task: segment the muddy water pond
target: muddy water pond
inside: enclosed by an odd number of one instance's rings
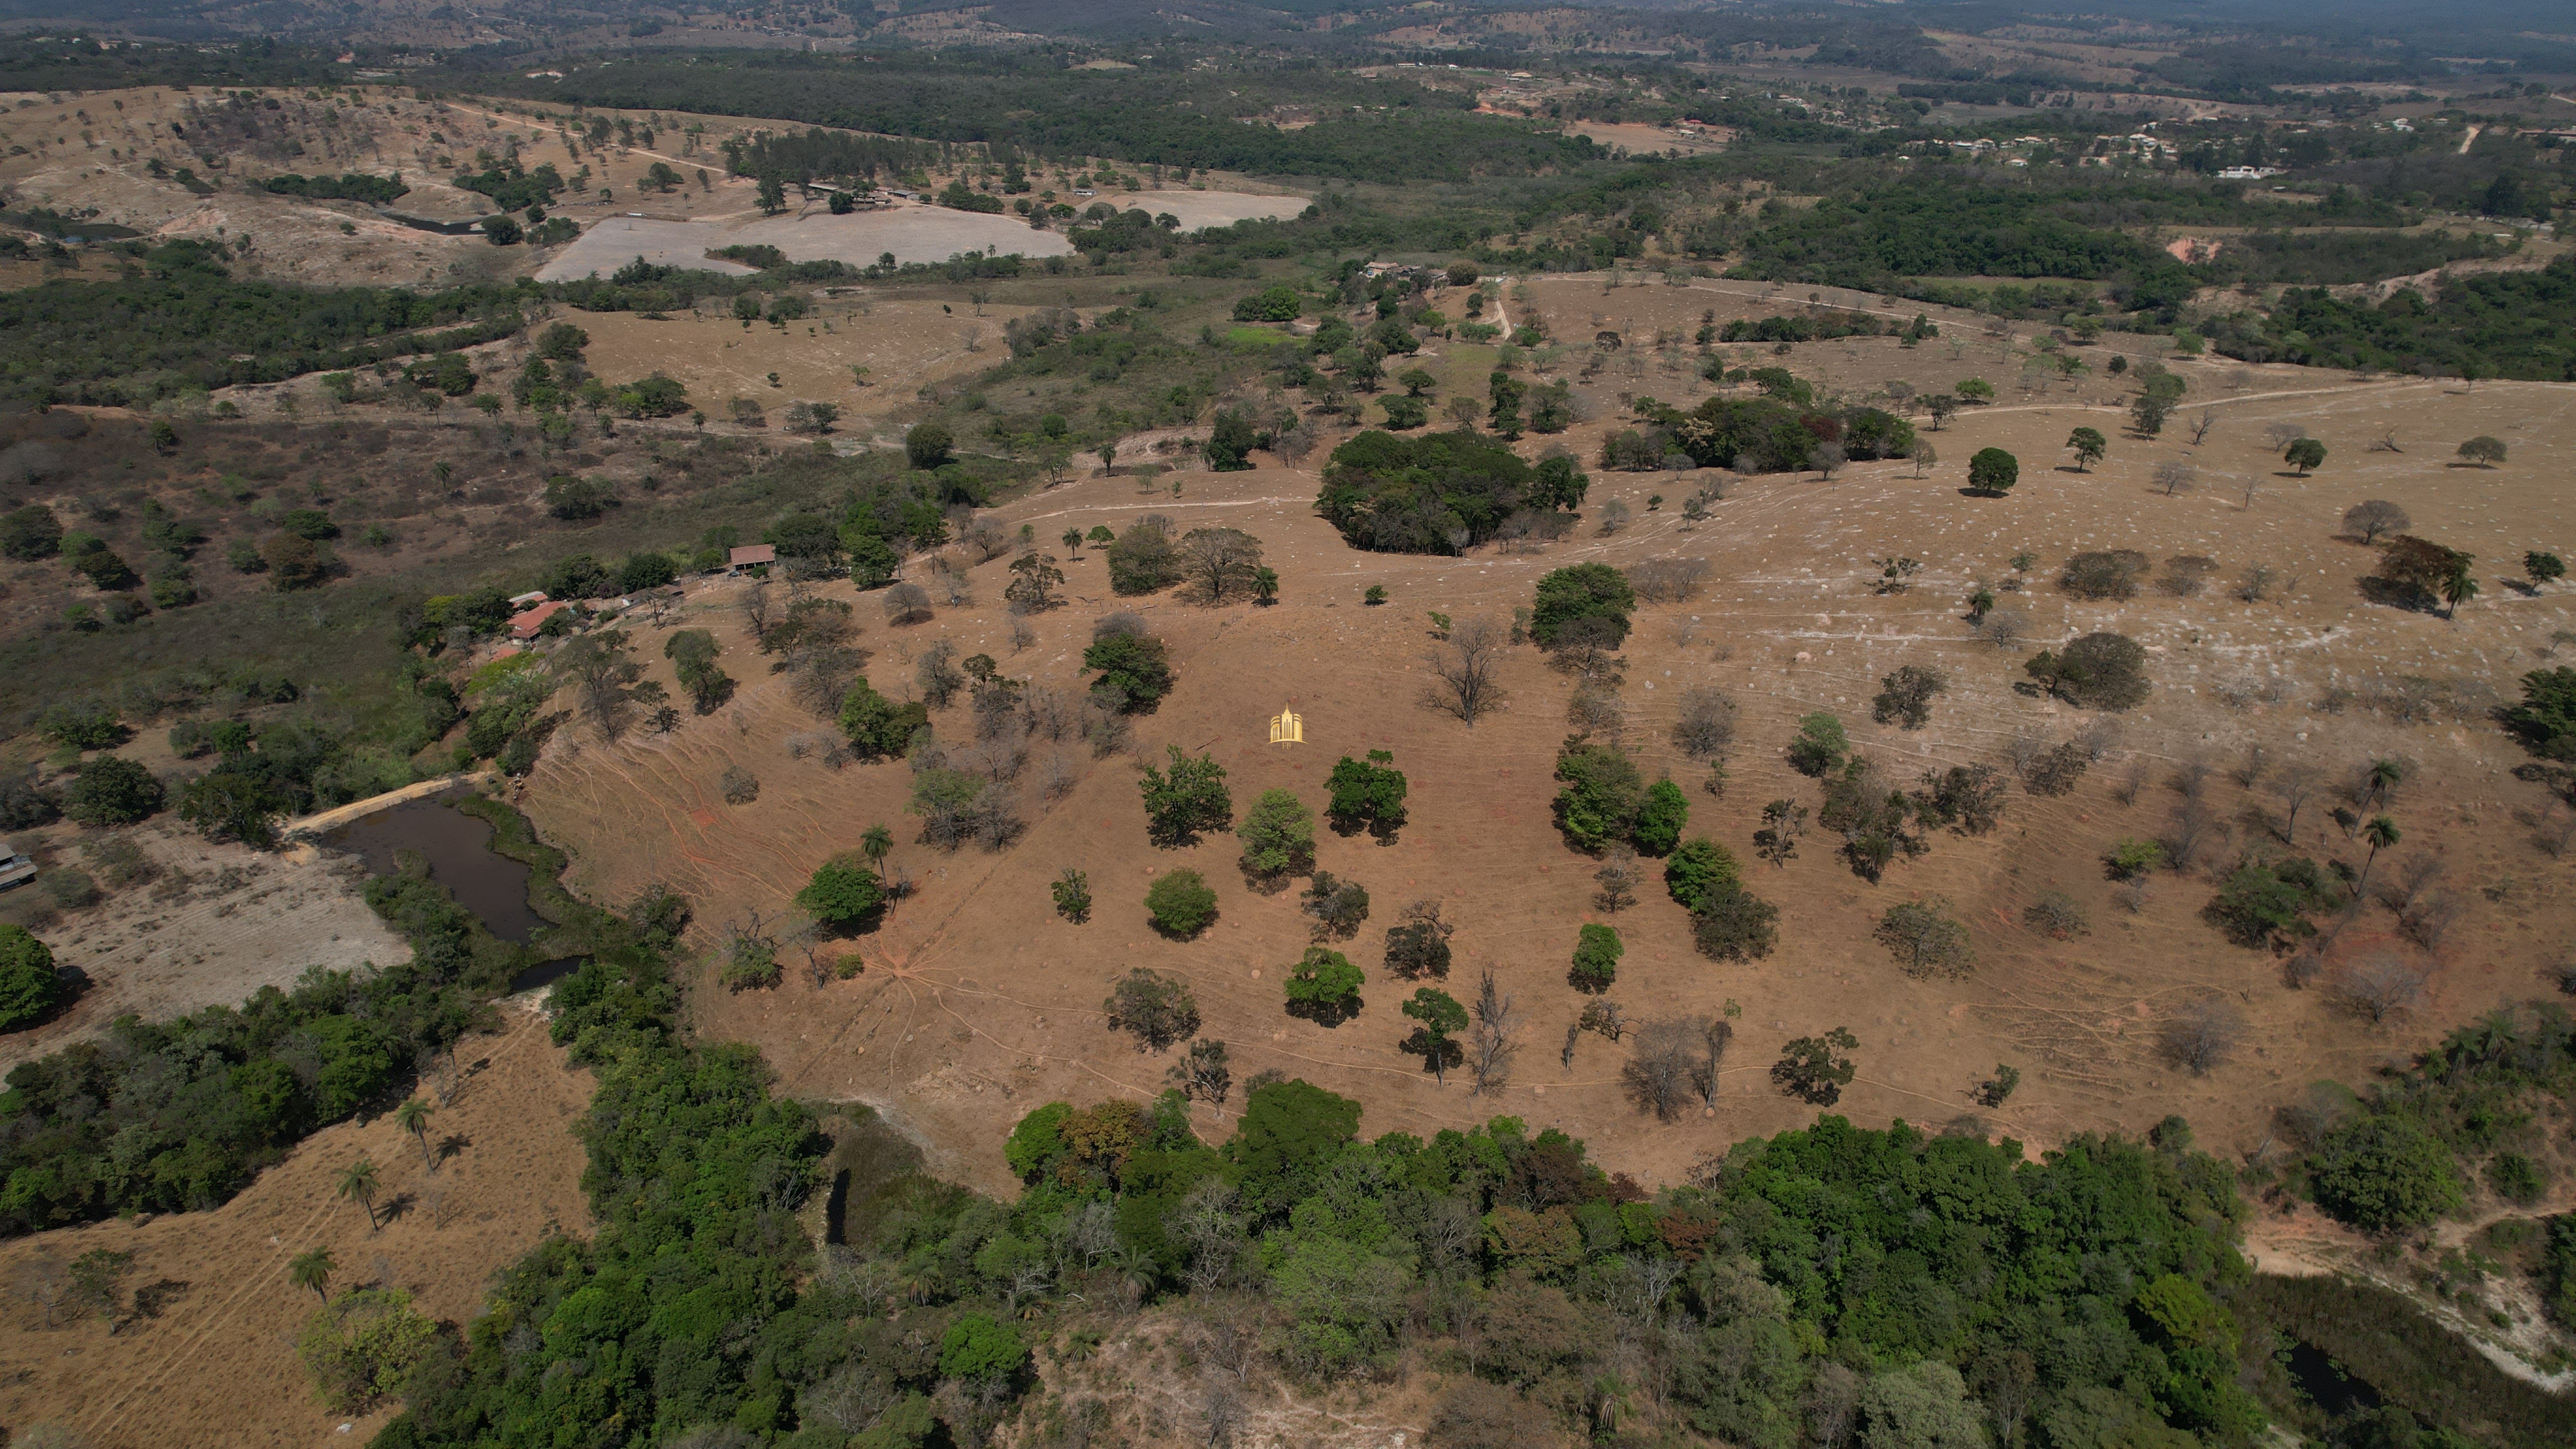
[[[496,854],[489,848],[494,829],[487,823],[459,811],[439,798],[409,801],[362,818],[329,834],[326,845],[358,855],[371,875],[389,875],[396,872],[398,851],[417,851],[427,862],[430,878],[444,887],[497,937],[525,946],[547,924],[528,904],[529,865]]]

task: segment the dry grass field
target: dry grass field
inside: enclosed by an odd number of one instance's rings
[[[1347,951],[1376,978],[1383,930],[1406,902],[1436,898],[1459,927],[1453,989],[1491,967],[1525,1023],[1509,1089],[1481,1100],[1401,1054],[1396,984],[1374,978],[1358,1019],[1330,1029],[1283,1014],[1279,978],[1307,942],[1294,897],[1247,890],[1230,836],[1174,851],[1149,846],[1129,760],[1067,748],[1078,782],[1052,805],[1021,781],[1028,834],[1006,852],[943,854],[913,843],[903,766],[828,767],[817,746],[830,732],[765,675],[720,584],[702,588],[676,626],[714,627],[744,688],[735,705],[664,737],[561,735],[524,799],[546,836],[573,849],[575,886],[605,900],[666,880],[700,901],[700,922],[782,917],[808,871],[883,821],[920,893],[852,943],[865,971],[817,985],[801,963],[775,992],[699,993],[700,1028],[759,1041],[796,1094],[870,1101],[932,1143],[936,1169],[1002,1188],[991,1141],[1038,1101],[1159,1091],[1165,1066],[1100,1026],[1108,983],[1134,965],[1185,977],[1241,1075],[1277,1067],[1364,1100],[1367,1131],[1429,1131],[1507,1112],[1578,1134],[1607,1166],[1661,1182],[1736,1139],[1813,1117],[1765,1078],[1783,1040],[1844,1024],[1860,1035],[1859,1078],[1838,1109],[1867,1122],[1969,1118],[2038,1146],[2184,1112],[2214,1151],[2257,1150],[2271,1110],[2322,1076],[2357,1082],[2460,1021],[2543,990],[2537,971],[2567,950],[2567,868],[2531,841],[2548,796],[2508,774],[2521,756],[2475,706],[2548,658],[2571,621],[2566,595],[2505,588],[2522,550],[2566,539],[2564,387],[2381,382],[2269,369],[2239,390],[2208,378],[2220,416],[2204,444],[2122,437],[2119,412],[2066,392],[1970,412],[1936,437],[1945,464],[1856,464],[1830,483],[1781,475],[1745,482],[1698,528],[1679,517],[1680,479],[1596,472],[1590,508],[1622,498],[1638,521],[1612,538],[1585,531],[1541,553],[1435,558],[1358,554],[1312,515],[1313,473],[1178,474],[1178,495],[1093,477],[1001,509],[1043,537],[1154,512],[1257,534],[1285,583],[1276,608],[1111,599],[1097,559],[1067,564],[1074,604],[1033,621],[1035,643],[1010,649],[1000,560],[974,570],[976,603],[899,630],[858,598],[871,679],[901,696],[922,645],[943,638],[1040,683],[1074,688],[1094,615],[1136,607],[1171,644],[1180,687],[1135,733],[1141,752],[1208,749],[1229,772],[1238,812],[1263,788],[1288,787],[1317,807],[1333,760],[1384,747],[1411,778],[1412,821],[1391,846],[1324,835],[1318,864],[1370,889],[1374,915]],[[1637,1019],[1741,1007],[1722,1103],[1711,1116],[1661,1125],[1622,1097],[1618,1046],[1585,1034],[1567,1065],[1558,1050],[1584,1000],[1565,983],[1577,923],[1595,919],[1593,869],[1550,825],[1551,772],[1571,685],[1525,649],[1507,667],[1510,708],[1470,729],[1420,705],[1430,612],[1507,617],[1552,567],[1705,557],[1711,580],[1689,603],[1642,608],[1626,657],[1625,736],[1644,764],[1690,786],[1692,825],[1745,857],[1752,888],[1783,908],[1778,952],[1754,965],[1715,965],[1693,952],[1683,913],[1657,892],[1615,920],[1629,946],[1613,996]],[[2002,830],[1979,841],[1946,836],[1872,886],[1813,834],[1784,870],[1751,861],[1763,802],[1818,794],[1779,754],[1799,714],[1831,709],[1899,778],[2097,729],[2094,717],[2014,690],[2033,649],[2097,627],[2129,633],[2149,649],[2155,696],[2099,734],[2104,758],[2062,799],[2013,790]],[[2337,940],[2328,970],[2390,956],[2427,972],[2421,1004],[2374,1027],[2201,920],[2217,872],[2265,847],[2279,769],[2305,761],[2339,788],[2374,757],[2412,765],[2391,809],[2406,834],[2382,870],[2423,854],[2457,917],[2429,950],[2374,904]],[[2488,594],[2452,619],[2369,604],[2355,586],[2371,555],[2333,536],[2344,508],[2373,496],[2403,504],[2419,532],[2478,554]],[[1940,896],[1971,926],[1980,966],[1957,984],[1908,980],[1870,934],[1889,904]],[[2084,604],[2049,586],[2070,552],[2105,547],[2214,560],[2203,590]],[[2190,791],[2216,822],[2192,871],[2159,875],[2131,909],[2105,879],[2101,856],[2118,837],[2164,834]],[[1742,749],[1721,799],[1666,739],[1681,689],[1721,687],[1743,708]],[[2203,1000],[2230,1002],[2249,1028],[2232,1061],[2194,1077],[2156,1050],[2163,1023]],[[1194,942],[1158,937],[1140,906],[1149,878],[1187,864],[1220,887],[1220,919]],[[1905,662],[1940,667],[1952,681],[1929,729],[1909,734],[1869,722],[1878,677]],[[1962,618],[1972,581],[2006,582],[2021,551],[2037,556],[2017,597],[2029,642],[1998,651]],[[1854,378],[1984,364],[1876,339],[1855,342]],[[1964,457],[1991,443],[2023,458],[2022,484],[2006,499],[1962,496]],[[2360,865],[2366,850],[2328,821],[2331,789],[2301,815],[2292,850]],[[2283,477],[2263,429],[2290,420],[2330,448],[2313,477]],[[1066,865],[1091,872],[1096,918],[1077,928],[1053,916],[1045,883]],[[2074,898],[2090,933],[2059,941],[2025,927],[2021,912],[2047,890]],[[2115,434],[2110,458],[2084,474],[2053,466],[2078,423]],[[2476,432],[2508,439],[2513,461],[2493,471],[2448,466],[2453,441]],[[2401,723],[2393,703],[2406,676],[2439,681],[2455,709]],[[1969,1093],[2000,1059],[2028,1073],[2008,1107],[1978,1114]],[[1286,703],[1308,717],[1305,747],[1266,745],[1263,722]],[[2157,462],[2194,462],[2202,485],[2172,497],[2149,486]],[[725,805],[716,778],[738,764],[762,782],[756,803]],[[1877,556],[1920,561],[1905,592],[1880,594]],[[2258,564],[2286,587],[2246,604],[2230,585]],[[1589,454],[1605,422],[1563,440]],[[2393,430],[2405,452],[2366,450]]]

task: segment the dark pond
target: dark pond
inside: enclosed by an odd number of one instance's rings
[[[2304,1341],[2295,1341],[2288,1354],[2287,1371],[2296,1389],[2328,1414],[2339,1418],[2352,1411],[2375,1409],[2382,1400],[2370,1383],[2348,1375],[2328,1353]]]
[[[371,874],[392,874],[396,871],[395,853],[403,849],[419,852],[427,861],[431,877],[446,888],[496,936],[524,945],[547,923],[529,907],[527,895],[530,866],[495,854],[489,848],[493,827],[434,798],[407,802],[365,817],[328,835],[325,843],[360,856]]]
[[[572,974],[586,961],[586,957],[568,957],[539,963],[523,970],[512,977],[508,986],[508,993],[512,995],[550,985]]]

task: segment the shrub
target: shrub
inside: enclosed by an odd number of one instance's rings
[[[846,930],[855,929],[875,921],[887,901],[881,882],[861,857],[852,852],[833,857],[813,872],[808,884],[795,895],[795,904],[818,922]]]
[[[2002,496],[2017,484],[2018,464],[2014,455],[1996,446],[1979,449],[1970,459],[1968,472],[1969,486],[1976,491],[1992,496]]]
[[[1637,595],[1625,575],[1605,564],[1582,564],[1556,570],[1540,579],[1529,631],[1541,646],[1554,646],[1570,624],[1583,619],[1604,619],[1603,647],[1614,649],[1626,640]]]
[[[2104,710],[2125,710],[2145,701],[2152,688],[2144,673],[2145,649],[2126,636],[2109,632],[2096,632],[2074,640],[2058,651],[2043,650],[2026,663],[2025,671],[2051,694],[2082,707]]]
[[[1174,685],[1162,640],[1147,634],[1118,632],[1094,639],[1083,655],[1084,668],[1098,673],[1091,686],[1093,693],[1123,714],[1153,713]]]
[[[0,552],[14,560],[30,562],[52,557],[58,552],[64,533],[63,527],[56,515],[42,505],[29,505],[0,516]]]
[[[839,715],[839,726],[861,758],[901,757],[907,750],[915,733],[929,725],[929,706],[919,701],[898,704],[875,691],[864,677],[854,680],[843,699]]]
[[[1102,1007],[1110,1030],[1125,1031],[1136,1038],[1139,1051],[1161,1051],[1197,1032],[1201,1018],[1187,984],[1144,968],[1134,968],[1116,984]]]
[[[1349,939],[1369,915],[1370,900],[1367,891],[1355,882],[1339,880],[1328,872],[1317,871],[1302,899],[1301,910],[1314,920],[1313,932],[1317,939],[1330,938]]]
[[[1706,891],[1693,913],[1693,937],[1696,948],[1709,959],[1740,962],[1766,957],[1776,945],[1778,909],[1735,882],[1723,882]]]
[[[87,760],[66,793],[65,814],[77,822],[94,827],[110,827],[136,823],[163,809],[167,795],[160,781],[145,766],[112,754]]]
[[[1453,955],[1448,941],[1455,928],[1442,920],[1439,902],[1425,899],[1403,909],[1398,924],[1388,929],[1385,947],[1386,969],[1410,980],[1426,976],[1446,977]]]
[[[1647,789],[1638,809],[1631,839],[1639,853],[1652,857],[1664,857],[1675,848],[1688,821],[1689,808],[1687,798],[1681,788],[1668,779],[1663,779]]]
[[[719,783],[722,796],[729,805],[746,805],[757,800],[760,788],[756,775],[741,766],[728,766],[722,773]]]
[[[1691,759],[1699,760],[1721,758],[1731,751],[1735,739],[1737,712],[1735,704],[1724,692],[1713,687],[1701,686],[1687,689],[1682,693],[1680,715],[1672,731],[1673,744]]]
[[[1633,831],[1645,789],[1635,765],[1624,752],[1613,746],[1577,740],[1559,754],[1554,777],[1565,784],[1553,801],[1558,825],[1571,847],[1595,853],[1610,842],[1627,839]]]
[[[1885,910],[1873,934],[1909,976],[1962,978],[1974,970],[1975,957],[1965,925],[1948,915],[1949,903],[1936,896],[1928,901],[1900,903]]]
[[[1578,941],[1572,957],[1569,980],[1577,990],[1597,994],[1607,991],[1615,981],[1617,964],[1625,952],[1617,930],[1608,926],[1588,923],[1579,926]]]
[[[43,942],[19,925],[0,923],[0,1032],[16,1031],[42,1018],[59,1001],[60,985],[51,951]]]
[[[2448,1147],[2409,1117],[2371,1113],[2331,1129],[2306,1160],[2308,1183],[2315,1201],[2327,1213],[2364,1231],[2377,1233],[2424,1226],[2464,1205],[2463,1185]]]
[[[1355,1016],[1362,1007],[1359,992],[1364,983],[1364,972],[1340,953],[1319,945],[1309,947],[1298,964],[1289,969],[1283,986],[1289,1013],[1330,1026]]]
[[[1697,837],[1682,843],[1673,851],[1665,867],[1665,879],[1670,896],[1686,910],[1696,911],[1712,892],[1739,884],[1741,867],[1728,849],[1705,837]]]
[[[359,1412],[399,1392],[415,1364],[436,1347],[439,1331],[434,1321],[412,1308],[409,1294],[397,1288],[355,1290],[343,1293],[312,1315],[298,1335],[297,1352],[314,1380],[318,1397],[334,1412]]]
[[[2519,1206],[2534,1206],[2546,1196],[2549,1183],[2549,1172],[2543,1164],[2520,1152],[2504,1151],[2496,1154],[2487,1164],[2484,1175],[2489,1187],[2500,1197]]]
[[[2282,948],[2316,934],[2316,928],[2307,918],[2307,913],[2330,908],[2340,902],[2317,865],[2303,856],[2269,862],[2247,861],[2231,873],[2203,912],[2203,916],[2241,946]]]
[[[1158,515],[1141,519],[1122,533],[1105,549],[1112,592],[1125,597],[1153,593],[1179,582],[1184,575],[1183,561],[1167,520]]]
[[[1217,912],[1217,895],[1194,870],[1180,869],[1165,874],[1152,882],[1146,897],[1146,907],[1156,927],[1167,934],[1183,937],[1193,936],[1213,920]]]
[[[1873,719],[1880,724],[1894,723],[1909,731],[1924,728],[1930,720],[1932,700],[1947,690],[1946,676],[1936,669],[1917,665],[1905,665],[1883,678],[1881,690],[1873,700]]]
[[[1049,887],[1057,913],[1072,924],[1084,924],[1088,921],[1092,903],[1086,872],[1068,866]]]
[[[2146,555],[2132,550],[2082,552],[2070,557],[2061,573],[2058,586],[2066,593],[2088,600],[2127,599],[2138,593],[2139,581],[2149,573],[2150,562]]]

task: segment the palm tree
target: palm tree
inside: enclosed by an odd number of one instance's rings
[[[2405,777],[2405,767],[2395,759],[2378,759],[2373,761],[2366,775],[2366,791],[2375,800],[2385,803],[2394,789]]]
[[[2361,831],[2362,837],[2371,847],[2355,891],[2357,895],[2365,887],[2377,854],[2384,848],[2396,844],[2401,838],[2401,832],[2391,817],[2384,814],[2372,818]]]
[[[1080,527],[1068,527],[1062,536],[1062,540],[1069,554],[1077,556],[1084,536]]]
[[[425,1169],[434,1174],[436,1165],[426,1141],[426,1130],[431,1114],[428,1105],[417,1098],[411,1098],[400,1104],[393,1115],[398,1127],[414,1136],[423,1153]]]
[[[366,1214],[372,1232],[378,1227],[373,1212],[373,1201],[379,1186],[378,1171],[371,1161],[362,1157],[359,1161],[343,1170],[338,1181],[337,1195],[343,1199],[360,1203]]]
[[[894,841],[889,829],[881,823],[869,828],[862,836],[861,848],[882,882],[883,876],[882,860],[891,852]]]
[[[295,1286],[314,1291],[327,1304],[329,1280],[336,1265],[327,1247],[317,1247],[292,1259],[290,1263],[290,1279]]]
[[[2439,584],[2438,591],[2448,607],[2447,617],[2455,619],[2458,606],[2479,596],[2480,588],[2464,562],[2453,569]]]

